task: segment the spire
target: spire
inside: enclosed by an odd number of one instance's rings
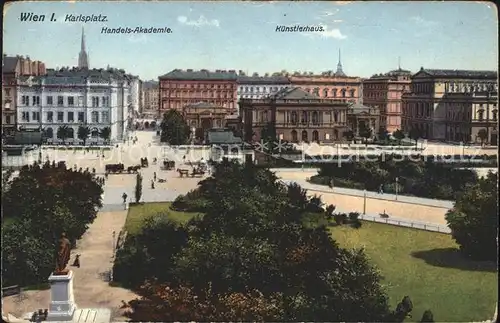
[[[79,54],[78,63],[78,68],[84,69],[88,69],[88,56],[85,49],[85,40],[84,27],[82,26],[81,46],[81,49]]]
[[[85,39],[84,28],[82,25],[82,29],[81,44],[81,51],[84,52],[85,52]]]
[[[401,70],[401,58],[402,57],[398,56],[398,69]]]
[[[341,60],[341,52],[339,47],[339,60],[337,65],[337,69],[335,74],[336,76],[345,77],[346,75],[343,71]]]

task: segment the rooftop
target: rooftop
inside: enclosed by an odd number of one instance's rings
[[[288,84],[291,82],[290,81],[287,77],[283,76],[238,76],[237,81],[238,83],[249,84]]]
[[[481,79],[479,78],[497,79],[498,75],[497,71],[491,71],[469,70],[462,70],[440,69],[425,69],[421,67],[420,71],[415,74],[414,76],[421,74],[427,74],[433,77],[468,78],[476,78]]]
[[[207,132],[207,144],[221,144],[225,145],[232,144],[240,144],[242,143],[242,139],[238,137],[235,137],[232,131],[227,129],[212,129],[208,131]]]
[[[308,92],[298,87],[294,87],[292,88],[286,88],[282,89],[274,94],[269,96],[269,98],[274,99],[290,99],[294,100],[307,99],[319,99],[321,98]]]
[[[159,77],[159,79],[187,80],[220,80],[237,81],[238,76],[235,70],[218,70],[214,71],[202,70],[194,70],[190,69],[184,70],[179,69],[175,69],[170,72],[166,74]]]
[[[356,114],[354,115],[361,114],[379,114],[379,108],[366,106],[360,103],[357,103],[349,105],[348,110],[348,114]]]
[[[15,72],[18,60],[20,59],[17,57],[4,56],[3,59],[2,63],[2,67],[3,73],[11,73]]]

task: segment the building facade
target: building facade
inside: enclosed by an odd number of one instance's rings
[[[2,84],[2,136],[11,136],[16,131],[17,111],[16,101],[17,93],[17,79],[21,76],[33,76],[44,75],[46,72],[45,64],[39,61],[31,61],[29,57],[24,58],[23,56],[11,56],[3,55]]]
[[[375,75],[368,79],[363,80],[363,104],[370,107],[378,108],[380,112],[380,125],[386,128],[389,134],[401,128],[402,102],[402,94],[410,91],[411,75],[410,71],[399,68],[384,74]]]
[[[362,102],[362,79],[358,77],[353,77],[347,76],[343,69],[341,61],[340,50],[339,51],[339,59],[336,71],[328,71],[324,72],[319,75],[315,75],[311,73],[305,73],[301,74],[297,72],[289,76],[289,79],[292,87],[299,87],[309,93],[321,98],[338,100],[336,101],[355,104]]]
[[[102,129],[109,127],[111,131],[109,139],[111,142],[120,141],[125,138],[131,119],[129,114],[131,85],[132,77],[124,74],[117,70],[84,70],[74,69],[72,70],[49,71],[46,75],[33,78],[21,77],[17,85],[17,122],[19,131],[41,129],[48,143],[62,143],[62,139],[58,137],[58,129],[64,126],[68,128],[69,133],[68,137],[64,142],[70,144],[83,143],[78,137],[78,127],[88,127],[91,133],[87,143],[96,143],[104,141],[99,135]]]
[[[372,138],[376,136],[380,125],[380,110],[376,107],[371,107],[360,104],[353,104],[348,107],[347,114],[347,124],[350,130],[352,130],[355,137],[360,137],[360,130],[364,127],[371,130]]]
[[[498,73],[493,71],[441,70],[422,68],[419,72],[413,75],[409,93],[404,93],[402,99],[403,103],[402,126],[403,131],[408,132],[412,129],[417,129],[423,138],[446,141],[479,143],[481,141],[479,133],[482,128],[486,131],[487,137],[484,141],[488,143],[496,143],[498,120]]]
[[[284,89],[266,98],[258,99],[241,99],[239,103],[242,112],[245,116],[243,125],[244,137],[247,142],[262,140],[262,130],[271,123],[275,126],[277,138],[290,142],[333,142],[341,139],[347,129],[347,112],[348,104],[334,99],[326,99],[315,96],[297,87]]]
[[[142,95],[143,99],[142,108],[140,112],[144,117],[153,117],[153,118],[158,116],[159,108],[159,85],[157,81],[144,81],[142,88]]]
[[[238,83],[237,100],[244,99],[261,99],[276,93],[282,89],[290,87],[290,81],[287,77],[281,76],[261,76],[255,75],[253,76],[238,76]],[[242,115],[239,110],[238,108],[238,115]]]
[[[184,106],[201,102],[208,103],[224,107],[228,112],[228,114],[237,114],[237,75],[235,70],[217,70],[213,72],[206,70],[195,71],[190,69],[186,70],[181,70],[177,69],[159,77],[159,97],[160,105],[159,109],[160,115],[171,109],[182,110]]]

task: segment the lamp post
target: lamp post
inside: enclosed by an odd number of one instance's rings
[[[364,189],[364,196],[363,211],[363,215],[366,215],[366,196],[367,198],[366,193],[366,189]]]
[[[399,179],[397,176],[395,179],[395,186],[396,200],[398,200],[399,183]]]

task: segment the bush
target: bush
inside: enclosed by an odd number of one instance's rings
[[[335,221],[337,225],[341,225],[347,222],[347,214],[343,213],[337,213],[332,217],[334,217],[334,221]]]
[[[423,322],[431,323],[435,322],[433,316],[433,314],[431,310],[426,310],[423,314],[421,319],[420,322],[425,323]]]

